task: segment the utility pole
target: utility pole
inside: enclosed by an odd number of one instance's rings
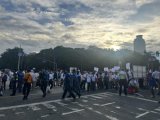
[[[18,72],[20,69],[21,58],[22,54],[21,49],[21,45],[20,43],[20,48],[18,54]]]

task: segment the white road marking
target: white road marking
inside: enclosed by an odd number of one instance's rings
[[[16,112],[15,114],[17,115],[22,114],[24,114],[24,112]]]
[[[87,100],[82,100],[82,102],[87,103],[89,101]]]
[[[107,115],[104,116],[110,120],[119,120],[117,118]]]
[[[138,110],[145,111],[149,111],[147,110],[142,108],[138,108]]]
[[[98,114],[102,115],[104,114],[99,111],[93,111],[96,112]]]
[[[155,109],[155,110],[160,112],[160,108],[159,108]]]
[[[109,93],[102,93],[102,95],[110,96],[114,96]]]
[[[121,107],[120,106],[116,106],[115,108],[120,109]]]
[[[148,109],[138,108],[139,110],[152,113],[156,114],[160,114],[160,113],[154,111],[146,110]],[[155,110],[159,110],[160,112],[160,107],[159,109],[155,109]]]
[[[59,98],[58,100],[54,100],[42,102],[32,103],[28,104],[18,105],[6,107],[0,107],[0,111],[3,110],[8,110],[12,109],[21,108],[25,107],[38,105],[47,103],[51,103],[61,101]]]
[[[116,112],[114,111],[109,111],[111,112],[116,114]]]
[[[73,111],[70,112],[62,113],[63,117],[65,115],[67,115],[80,112],[85,110],[86,109],[82,109]]]
[[[66,106],[68,104],[63,103],[60,101],[56,102],[54,102],[62,106]]]
[[[94,109],[90,107],[86,107],[87,109],[92,110]]]
[[[5,114],[0,114],[0,117],[5,117]]]
[[[89,96],[97,99],[102,99],[104,98],[93,95],[91,95]]]
[[[112,103],[108,103],[100,105],[101,106],[109,106],[107,105],[115,104],[115,102],[110,102]]]
[[[101,106],[98,104],[92,104],[95,106]]]
[[[150,112],[155,114],[159,114],[159,113],[154,111],[150,111]]]
[[[137,95],[141,97],[145,97],[143,95],[139,93],[135,93],[135,95]]]
[[[49,109],[55,109],[56,107],[48,103],[46,103],[42,104],[42,105]]]
[[[79,103],[76,103],[81,107],[85,107],[86,106]]]
[[[140,114],[134,118],[139,118],[146,115],[150,113],[150,112],[147,111],[147,112]]]
[[[19,108],[27,107],[33,105],[38,105],[46,103],[51,103],[61,101],[61,99],[56,99],[58,100],[54,100],[42,102],[33,103],[20,105],[16,105],[7,107],[0,107],[0,111],[3,110],[7,110]],[[144,101],[156,103],[159,101],[150,100],[150,99],[141,98],[132,96],[128,96],[128,97],[141,100]],[[98,93],[99,94],[106,94],[117,95],[118,97],[118,94],[113,93],[109,92],[105,92],[103,93]],[[83,98],[87,98],[91,95],[85,95],[83,96],[81,97]],[[97,93],[96,94],[91,94],[93,95],[97,95]],[[90,99],[92,99],[91,97]],[[95,98],[94,100],[96,100]]]
[[[105,94],[97,94],[97,96],[104,97],[108,97],[113,95]]]
[[[137,97],[133,96],[128,96],[126,97],[138,99],[144,101],[156,103],[158,103],[158,101],[148,99],[144,98]],[[120,96],[118,94],[109,92],[109,93],[113,95]]]
[[[41,118],[45,118],[49,116],[48,114],[46,115],[41,116]]]
[[[30,105],[29,107],[34,111],[38,111],[42,109],[34,105]]]

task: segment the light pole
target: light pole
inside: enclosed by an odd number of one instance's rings
[[[22,53],[21,48],[21,43],[20,46],[18,54],[18,67],[17,65],[18,71],[20,70],[20,66]]]

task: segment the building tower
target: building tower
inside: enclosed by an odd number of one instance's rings
[[[134,41],[134,52],[141,53],[139,54],[144,54],[146,51],[146,44],[144,38],[143,40],[143,35],[137,35],[135,40]]]

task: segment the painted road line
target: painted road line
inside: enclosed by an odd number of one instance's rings
[[[139,110],[152,113],[156,114],[160,114],[160,113],[156,112],[157,111],[152,111],[151,109],[151,111],[146,109],[140,108],[137,109]],[[153,110],[158,110],[156,109],[155,109]],[[160,112],[160,107],[159,110]]]
[[[38,111],[42,109],[34,105],[30,105],[29,108],[30,108],[34,111]]]
[[[114,111],[109,111],[111,112],[115,114],[117,113]]]
[[[122,108],[119,106],[114,107],[117,109],[118,109]]]
[[[107,94],[103,93],[105,94],[97,94],[97,96],[103,97],[107,97],[112,96],[114,95]]]
[[[42,105],[49,109],[55,109],[56,107],[48,103],[46,103],[42,104]]]
[[[47,103],[51,103],[61,101],[59,98],[58,100],[54,100],[42,102],[32,103],[28,104],[18,105],[6,107],[0,107],[0,112],[2,110],[6,110],[18,108],[22,108],[25,107],[38,105]]]
[[[160,108],[156,108],[155,110],[160,112]]]
[[[41,118],[45,118],[49,116],[48,114],[41,116]]]
[[[60,101],[56,102],[54,102],[62,106],[66,106],[68,104],[63,103]]]
[[[140,114],[134,118],[139,118],[146,115],[150,113],[150,112],[147,111],[147,112]]]
[[[114,96],[108,93],[100,93],[103,95],[110,96]]]
[[[143,95],[139,93],[135,93],[135,95],[142,97],[145,97]]]
[[[102,99],[104,98],[93,95],[91,95],[89,96],[97,99]]]
[[[96,106],[100,106],[100,104],[96,104],[98,103],[92,105]]]
[[[62,113],[63,117],[65,115],[67,115],[80,112],[85,110],[86,109],[82,109],[73,111],[70,112]]]
[[[93,111],[98,114],[102,115],[104,114],[99,111]]]
[[[100,105],[101,106],[106,106],[111,105],[116,103],[114,102],[110,102],[112,103],[108,103]]]
[[[82,100],[82,102],[87,103],[89,101],[87,100]]]
[[[20,105],[16,105],[7,107],[0,107],[0,112],[2,110],[6,110],[18,108],[27,107],[31,105],[38,105],[46,103],[51,103],[61,101],[61,99],[57,99],[57,100],[46,101],[34,103]],[[130,96],[128,96],[128,97],[136,99],[141,99],[139,100],[146,101],[156,103],[159,101],[156,101],[148,99],[136,97]],[[107,93],[105,94],[117,95],[118,97],[118,94],[111,93],[109,92],[105,92],[105,93],[101,93],[102,94],[103,94]],[[86,97],[84,98],[91,96],[89,95],[85,95],[81,97],[83,98]],[[91,94],[93,95],[97,95],[97,93],[96,94]],[[100,93],[99,92],[98,94],[100,94]],[[68,97],[67,99],[69,99]]]
[[[137,99],[144,101],[156,103],[158,103],[158,101],[148,99],[144,98],[137,97],[133,96],[125,96],[127,97]],[[119,95],[115,93],[108,92],[106,92],[111,94],[114,95],[119,96]]]
[[[16,112],[15,114],[17,115],[22,114],[24,114],[24,112]]]
[[[104,116],[110,120],[118,120],[118,118],[107,115]]]

